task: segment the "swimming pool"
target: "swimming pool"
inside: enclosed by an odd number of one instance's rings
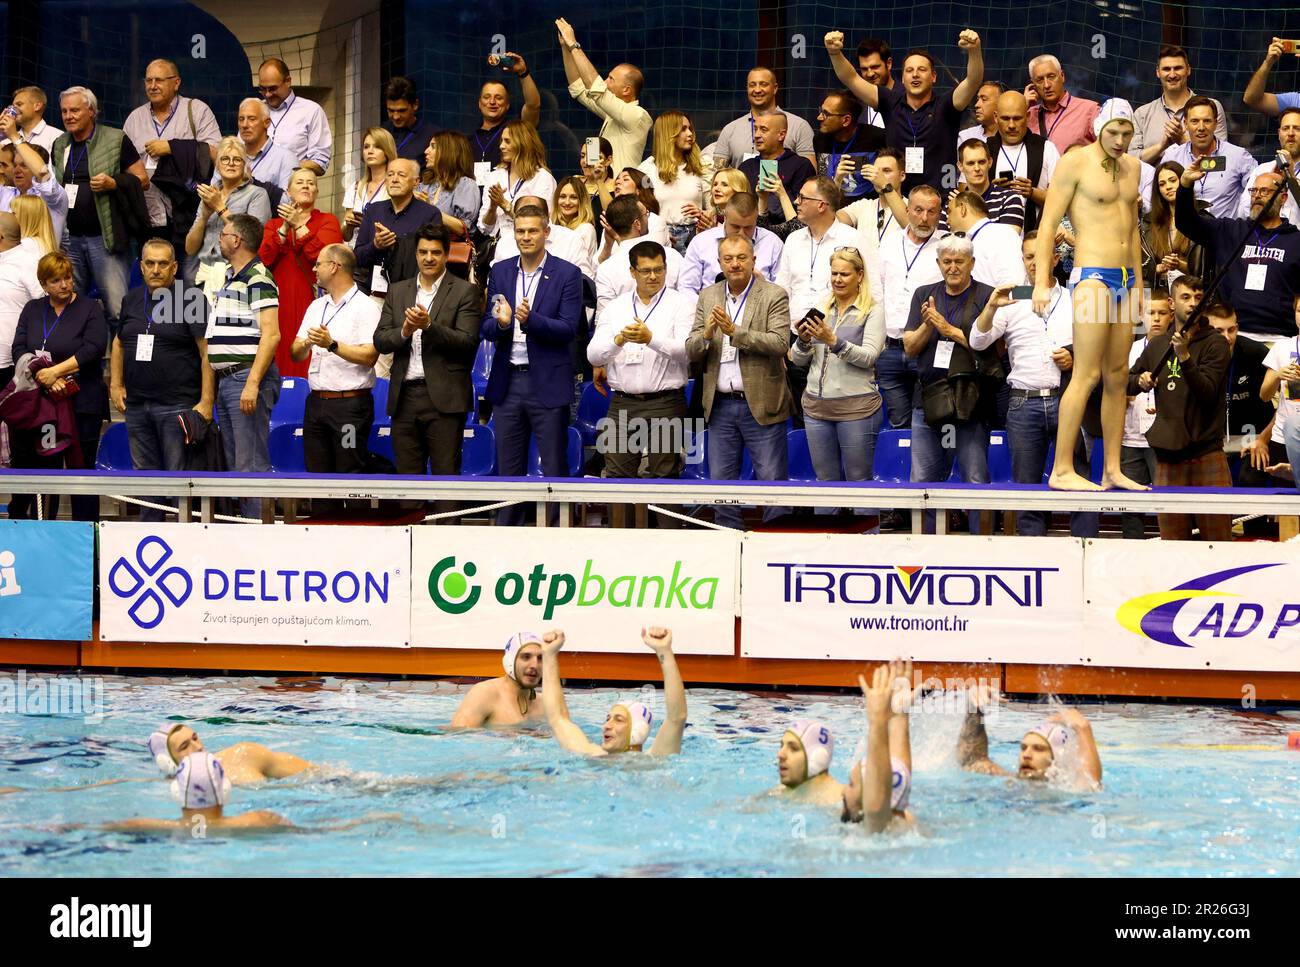
[[[104,719],[0,714],[0,786],[42,789],[123,777],[157,777],[141,743],[169,714],[194,726],[211,752],[239,741],[256,741],[350,773],[326,780],[283,780],[235,790],[227,813],[270,808],[304,828],[387,814],[349,830],[195,839],[186,834],[150,836],[58,827],[143,816],[180,817],[162,778],[70,793],[34,792],[0,796],[0,876],[723,875],[756,876],[884,875],[1248,876],[1299,874],[1300,753],[1285,750],[1285,733],[1300,730],[1300,715],[1185,706],[1087,705],[1106,770],[1102,793],[1080,794],[964,773],[955,766],[956,714],[913,715],[914,784],[912,802],[922,833],[869,840],[836,813],[762,796],[777,784],[774,762],[781,731],[792,717],[821,718],[832,727],[838,744],[831,773],[842,781],[863,727],[861,703],[852,696],[755,694],[717,689],[691,689],[683,754],[668,760],[588,761],[561,751],[547,733],[443,733],[467,685],[425,681],[378,682],[331,678],[302,683],[264,678],[156,678],[104,676]],[[1043,716],[1042,705],[1012,702],[989,725],[991,755],[1002,765],[1013,766],[1020,736]],[[572,717],[594,737],[610,703],[636,689],[567,689]],[[1191,745],[1271,745],[1274,752],[1176,748]]]

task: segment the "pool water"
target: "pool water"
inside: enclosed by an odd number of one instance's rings
[[[1094,725],[1106,775],[1102,792],[1084,793],[964,773],[955,764],[956,712],[925,712],[912,716],[914,779],[911,806],[922,826],[918,833],[869,839],[838,820],[838,809],[818,808],[763,795],[777,785],[775,757],[781,732],[792,717],[818,718],[829,724],[838,742],[831,774],[842,780],[864,729],[860,698],[847,695],[786,695],[710,689],[689,689],[689,722],[681,755],[664,761],[632,756],[592,761],[561,751],[544,728],[529,732],[448,732],[444,728],[468,686],[441,682],[326,679],[303,683],[262,678],[150,678],[105,676],[103,720],[43,715],[0,714],[0,784],[32,791],[0,796],[0,876],[723,875],[758,876],[884,875],[1239,876],[1300,875],[1300,753],[1285,750],[1285,735],[1300,730],[1300,713],[1135,704],[1082,706]],[[145,752],[143,739],[169,717],[193,725],[210,751],[253,740],[330,767],[332,778],[297,778],[235,789],[227,814],[269,808],[303,828],[299,832],[240,836],[104,832],[97,824],[138,816],[179,818],[180,812]],[[1008,703],[989,725],[991,758],[1014,769],[1020,735],[1045,715],[1042,704]],[[573,718],[596,740],[608,706],[636,689],[572,689],[567,692]],[[154,778],[76,792],[39,791],[117,778]],[[1206,748],[1219,745],[1268,745],[1267,751]],[[362,823],[340,832],[321,828],[356,820]]]

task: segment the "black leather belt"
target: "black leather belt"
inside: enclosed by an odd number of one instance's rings
[[[511,363],[509,368],[513,371],[518,372],[529,372],[529,364],[515,364]]]
[[[1013,387],[1010,387],[1010,396],[1013,398],[1049,398],[1058,396],[1062,393],[1059,387],[1048,389],[1040,389],[1030,390]]]
[[[614,395],[621,397],[638,401],[648,401],[675,396],[682,396],[684,393],[684,387],[676,388],[641,394],[627,393],[620,390],[614,390]]]
[[[252,363],[245,365],[239,365],[215,371],[215,376],[218,381],[232,375],[242,372],[245,372],[252,369]]]
[[[886,346],[890,348],[903,348],[903,342],[901,338],[886,337]]]
[[[744,392],[730,392],[716,391],[714,397],[734,399],[744,401],[746,397]]]

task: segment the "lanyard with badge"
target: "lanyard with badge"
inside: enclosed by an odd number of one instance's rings
[[[1072,99],[1072,95],[1066,94],[1064,101],[1059,109],[1051,126],[1044,131],[1045,116],[1046,112],[1040,104],[1039,127],[1039,134],[1049,141],[1055,128],[1063,118],[1066,111]]]
[[[754,280],[752,277],[749,283],[738,302],[734,315],[730,309],[731,297],[728,291],[726,297],[726,304],[724,308],[733,327],[738,327],[743,314],[745,304],[754,284]],[[735,360],[737,353],[736,348],[731,344],[730,337],[724,334],[721,362],[726,363]]]
[[[156,321],[155,316],[158,304],[154,302],[153,295],[146,291],[144,297],[146,312],[146,319],[145,332],[139,335],[136,342],[135,361],[140,362],[152,362],[155,336],[151,333],[151,327]]]
[[[1063,297],[1064,291],[1060,285],[1056,285],[1057,293],[1043,318],[1044,326],[1044,338],[1047,344],[1046,357],[1049,362],[1054,362],[1052,357],[1055,349],[1064,347],[1055,345],[1053,340],[1049,337],[1051,319]]]
[[[399,153],[416,133],[415,129],[410,130],[401,141],[396,146]]]
[[[64,186],[68,201],[68,206],[70,211],[75,207],[80,187],[75,180],[75,173],[79,164],[86,163],[86,175],[88,183],[91,175],[88,163],[89,144],[95,134],[92,126],[91,135],[82,142],[82,151],[79,158],[73,154],[73,146],[69,145],[69,155],[71,162],[65,170],[65,181]]]
[[[538,267],[530,278],[523,269],[521,260],[518,272],[517,286],[522,285],[522,294],[519,298],[519,303],[527,301],[531,311],[532,305],[529,295],[529,286],[532,285],[534,299],[539,288],[545,259]],[[527,335],[522,326],[516,323],[512,340],[516,343],[525,343]]]
[[[49,339],[57,327],[62,317],[67,311],[71,303],[61,312],[55,314],[53,325],[49,324],[50,303],[47,298],[42,323],[42,333],[43,339],[41,348],[41,352],[45,354],[47,345]]]
[[[905,147],[905,174],[923,174],[925,165],[924,158],[924,147],[917,144],[919,138],[919,134],[913,122],[911,110],[905,105],[899,106],[910,113],[904,113],[904,119],[912,135],[912,145]]]
[[[952,300],[945,291],[937,293],[943,300],[944,304],[940,310],[945,319],[952,325],[958,325],[954,321],[954,308],[959,312],[964,308],[974,290],[973,284],[968,287],[959,300]],[[933,368],[947,370],[950,365],[955,345],[954,341],[941,338],[935,345]]]
[[[635,365],[642,362],[646,344],[625,342],[623,346],[619,362],[624,364]],[[646,313],[644,318],[638,318],[637,313],[638,298],[634,290],[632,294],[632,310],[634,321],[639,325],[646,325],[666,293],[667,285],[660,292]]]
[[[161,126],[158,123],[150,111],[150,120],[155,130],[157,139],[162,139],[164,133],[175,116],[179,107],[180,99],[178,95],[174,100],[171,111]],[[143,159],[146,170],[151,171],[156,169],[159,162],[158,158],[145,152]]]
[[[1018,177],[1018,166],[1024,155],[1026,149],[1022,141],[1021,147],[1014,161],[1006,151],[1004,145],[1000,145],[999,150],[1000,155],[1007,160],[1011,171],[1014,177]]]
[[[928,236],[918,247],[911,260],[907,260],[906,249],[907,232],[901,232],[900,245],[905,266],[905,282],[910,276],[910,272],[924,249],[933,236]]]
[[[284,108],[279,121],[271,120],[271,140],[273,140],[278,130],[278,126],[288,117],[292,107],[296,102],[296,92],[292,92],[289,99],[283,106]]]
[[[1245,289],[1255,291],[1265,291],[1267,272],[1268,266],[1267,261],[1252,261],[1247,266]],[[1264,254],[1268,247],[1277,237],[1280,231],[1275,231],[1267,241],[1263,240],[1260,231],[1256,227],[1255,238],[1257,243],[1256,258],[1267,259]]]
[[[894,220],[894,216],[892,210],[885,212],[885,216],[878,226],[878,241],[883,241],[883,237],[889,229],[890,225]]]

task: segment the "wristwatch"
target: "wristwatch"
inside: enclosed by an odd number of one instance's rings
[[[879,189],[879,194],[884,195],[892,192],[895,190],[893,184],[887,184]]]
[[[327,350],[332,353],[337,353],[337,351],[340,343],[336,340],[332,340]]]

